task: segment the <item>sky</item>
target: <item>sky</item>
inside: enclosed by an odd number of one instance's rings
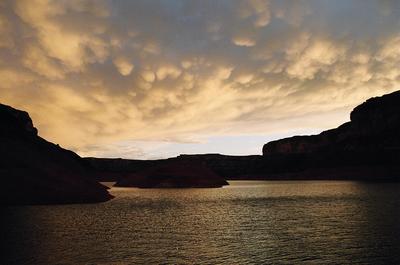
[[[234,155],[261,154],[262,145],[268,141],[298,134],[311,134],[335,127],[349,120],[350,110],[370,97],[378,96],[400,89],[400,1],[379,0],[299,0],[295,1],[231,0],[87,0],[1,0],[0,5],[0,102],[29,112],[42,137],[85,156],[155,159],[195,153],[218,153]]]

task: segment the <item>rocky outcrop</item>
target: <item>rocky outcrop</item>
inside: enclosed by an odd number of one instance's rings
[[[157,166],[152,167],[134,174],[130,174],[119,180],[115,185],[115,186],[121,187],[157,188],[217,188],[229,184],[223,179],[206,166],[204,164],[196,162],[192,160],[178,159],[177,160],[165,161]]]
[[[335,129],[325,131],[318,135],[308,136],[297,136],[267,143],[263,148],[263,154],[266,161],[273,159],[283,160],[284,167],[277,167],[276,173],[288,178],[295,178],[314,179],[318,178],[327,179],[350,179],[379,181],[383,180],[400,181],[400,91],[379,97],[372,98],[355,108],[351,113],[349,122],[342,125]]]
[[[113,197],[108,193],[107,188],[96,181],[86,162],[73,152],[62,148],[39,137],[37,130],[33,125],[32,121],[27,112],[18,110],[6,105],[0,104],[0,172],[2,184],[2,191],[0,194],[0,204],[44,204],[100,202],[109,200]]]
[[[270,142],[263,146],[263,155],[268,156],[272,155],[301,154],[335,151],[373,151],[400,150],[400,91],[399,91],[380,97],[372,98],[357,107],[351,112],[350,117],[351,121],[342,125],[335,129],[325,131],[318,135],[306,136],[297,136]]]

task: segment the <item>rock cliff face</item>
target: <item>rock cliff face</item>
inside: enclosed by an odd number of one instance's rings
[[[6,105],[0,104],[0,172],[2,183],[2,191],[0,194],[0,204],[46,204],[100,202],[109,200],[113,197],[107,192],[107,188],[97,182],[87,166],[85,161],[72,151],[66,150],[56,145],[45,140],[37,135],[37,130],[33,125],[32,121],[27,112],[18,110]]]
[[[265,156],[281,154],[301,154],[332,151],[370,151],[400,150],[400,91],[399,91],[380,97],[372,98],[355,108],[350,115],[351,121],[342,125],[338,128],[323,132],[319,135],[307,136],[297,136],[270,142],[263,146],[263,153]]]
[[[286,168],[277,168],[276,172],[280,173],[288,178],[304,178],[313,179],[317,178],[330,179],[335,178],[379,181],[383,180],[400,181],[400,91],[379,97],[372,98],[355,108],[351,113],[349,122],[342,125],[335,129],[325,131],[318,135],[308,136],[296,136],[267,143],[263,148],[263,155],[266,161],[280,157]]]
[[[214,188],[221,187],[228,184],[224,179],[219,176],[204,164],[196,162],[192,160],[179,159],[175,160],[165,161],[156,166],[148,168],[135,174],[130,174],[119,180],[115,185],[119,187],[159,188]]]

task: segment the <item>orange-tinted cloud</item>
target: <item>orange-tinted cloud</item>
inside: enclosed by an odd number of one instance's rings
[[[297,128],[308,129],[322,129],[334,126],[348,119],[348,111],[357,104],[369,97],[400,89],[400,3],[396,1],[280,1],[251,0],[247,1],[139,1],[77,0],[69,1],[35,0],[4,0],[0,4],[0,101],[29,111],[42,136],[85,155],[108,154],[122,142],[147,141],[191,142],[209,136],[251,134],[267,135],[286,132]],[[131,147],[123,151],[138,156],[146,155],[141,149]]]

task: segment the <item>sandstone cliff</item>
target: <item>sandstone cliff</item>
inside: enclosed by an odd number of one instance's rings
[[[328,151],[332,150],[363,151],[373,150],[375,151],[396,150],[400,150],[400,91],[399,91],[380,97],[372,98],[355,108],[350,115],[350,122],[346,123],[335,129],[325,131],[318,135],[306,136],[297,136],[270,142],[263,146],[263,154],[266,156],[280,154],[302,154]]]

